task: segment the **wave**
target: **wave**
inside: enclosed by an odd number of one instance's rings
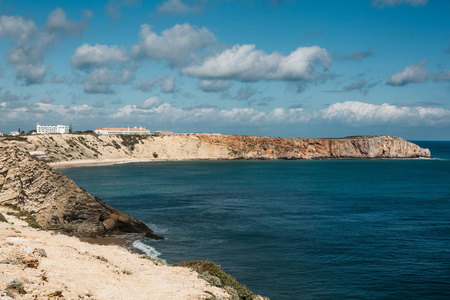
[[[162,254],[154,248],[146,244],[140,240],[137,240],[132,243],[132,247],[142,252],[151,258],[160,258],[158,257]],[[164,263],[168,263],[165,260],[161,259]]]

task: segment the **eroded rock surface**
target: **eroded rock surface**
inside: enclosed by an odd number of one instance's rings
[[[160,238],[153,231],[140,221],[115,209],[76,185],[74,181],[65,176],[45,163],[38,161],[27,153],[16,149],[2,149],[0,153],[0,205],[11,205],[23,211],[29,212],[43,228],[57,231],[76,236],[99,236],[107,234],[136,233],[146,234],[149,238]]]
[[[64,135],[41,135],[18,137],[16,139],[0,138],[0,146],[20,149],[24,151],[44,151],[53,162],[60,162],[88,160],[129,159],[143,160],[236,159],[309,159],[332,158],[403,158],[430,157],[430,151],[398,137],[384,136],[367,136],[330,139],[277,138],[271,137],[222,135],[218,134],[178,134],[163,136],[131,136],[109,135],[79,135],[68,134]]]

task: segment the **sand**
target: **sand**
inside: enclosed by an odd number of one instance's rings
[[[49,165],[55,168],[66,168],[82,166],[93,166],[110,165],[115,164],[134,163],[145,162],[158,161],[154,159],[140,159],[132,158],[128,159],[120,158],[118,159],[99,159],[81,160],[77,160],[57,162],[48,163],[48,166]]]
[[[142,255],[136,254],[120,246],[114,245],[99,245],[83,242],[74,237],[39,230],[29,227],[27,223],[7,214],[8,208],[0,207],[0,211],[6,218],[8,223],[0,222],[0,299],[10,299],[7,294],[12,295],[17,299],[202,299],[211,298],[213,294],[218,299],[229,299],[230,295],[223,290],[212,286],[199,277],[197,273],[187,268],[165,265],[149,259]],[[26,293],[22,295],[19,292],[21,285]]]

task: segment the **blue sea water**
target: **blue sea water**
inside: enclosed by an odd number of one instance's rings
[[[434,159],[359,159],[304,161],[193,161],[159,162],[61,169],[61,171],[91,193],[113,206],[143,221],[159,234],[168,238],[163,241],[140,241],[134,246],[171,263],[200,259],[214,261],[256,293],[276,299],[450,299],[450,142],[415,142],[423,147],[430,148]]]

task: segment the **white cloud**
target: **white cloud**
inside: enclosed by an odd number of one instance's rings
[[[99,67],[111,65],[119,63],[126,62],[128,58],[125,48],[120,48],[116,45],[110,46],[95,44],[95,46],[91,46],[87,44],[84,44],[75,50],[75,54],[71,58],[71,62],[76,68],[81,69],[97,68]]]
[[[342,103],[336,103],[331,105],[327,108],[319,112],[321,118],[329,120],[358,124],[396,124],[401,125],[416,126],[420,124],[432,125],[437,124],[446,124],[450,123],[450,111],[442,108],[426,107],[419,106],[415,107],[400,107],[386,103],[378,105],[354,101],[347,101]]]
[[[115,93],[110,86],[117,84],[121,84],[129,82],[131,79],[131,72],[125,69],[121,70],[121,72],[117,73],[107,69],[108,68],[99,68],[92,71],[85,80],[84,87],[84,91],[87,93],[97,93],[110,94]]]
[[[390,128],[388,132],[398,132],[410,128],[426,128],[435,130],[445,130],[450,124],[450,110],[439,108],[419,106],[406,107],[386,104],[376,105],[361,102],[351,101],[333,104],[324,110],[306,112],[301,108],[294,108],[288,109],[279,107],[268,111],[264,111],[252,108],[241,108],[219,109],[214,106],[203,106],[184,108],[175,107],[155,97],[152,97],[134,105],[127,105],[115,108],[102,107],[105,102],[99,101],[90,106],[85,104],[76,106],[64,105],[55,105],[51,103],[38,103],[30,104],[19,101],[5,102],[0,99],[0,124],[6,125],[14,123],[23,125],[24,120],[60,120],[69,123],[78,124],[86,129],[104,124],[116,124],[121,127],[130,124],[144,124],[149,123],[179,128],[191,128],[191,130],[212,130],[220,132],[229,128],[238,128],[242,134],[252,134],[255,129],[259,132],[271,132],[275,134],[283,133],[296,136],[296,128],[304,128],[310,126],[326,128],[347,128],[339,134],[358,132],[357,128],[378,128],[383,128],[382,134],[386,133],[386,128]],[[282,131],[270,131],[275,128]]]
[[[201,8],[200,6],[189,6],[186,4],[181,0],[167,0],[161,4],[158,8],[158,12],[161,14],[170,14],[168,15],[178,14],[193,13],[198,12],[202,9]]]
[[[200,89],[205,92],[219,92],[227,90],[232,84],[231,82],[222,80],[202,80],[198,85],[199,89]]]
[[[147,110],[158,107],[162,104],[162,101],[156,97],[152,97],[148,99],[147,99],[140,103],[135,106],[135,108],[143,110]]]
[[[131,47],[131,52],[134,57],[155,60],[164,60],[168,62],[171,67],[184,65],[193,61],[198,61],[198,56],[197,52],[203,50],[207,47],[216,43],[216,38],[206,27],[198,28],[187,23],[182,25],[175,25],[174,27],[165,30],[159,35],[153,32],[148,24],[141,25],[140,35],[141,39],[139,43]]]
[[[428,2],[428,0],[372,0],[372,5],[375,6],[382,8],[386,6],[390,6],[391,7],[399,5],[421,6],[423,6],[427,4]]]
[[[255,45],[236,45],[232,48],[228,49],[217,55],[209,57],[204,61],[202,65],[184,67],[181,72],[185,74],[205,79],[214,79],[239,80],[244,82],[265,80],[284,81],[314,81],[323,75],[329,67],[331,59],[326,50],[317,46],[307,47],[300,47],[287,56],[277,52],[268,54],[261,50],[255,50]],[[317,68],[323,69],[318,72]]]
[[[7,50],[7,63],[15,68],[16,74],[16,79],[27,85],[43,83],[45,76],[50,68],[48,65],[43,65],[45,55],[58,44],[60,38],[65,35],[79,35],[83,29],[87,27],[90,12],[85,12],[83,20],[77,22],[67,19],[66,13],[59,7],[49,14],[45,26],[38,31],[35,24],[32,20],[25,20],[21,17],[14,17],[4,16],[0,17],[0,37],[5,37],[11,39],[14,43],[14,48]]]
[[[423,82],[429,79],[430,73],[425,68],[427,62],[425,60],[419,64],[414,64],[406,67],[400,72],[393,75],[388,79],[387,84],[394,86],[403,86],[410,83],[418,83]]]
[[[88,19],[92,18],[92,13],[89,11],[83,11],[84,19],[80,21],[74,21],[67,19],[67,16],[64,10],[60,8],[56,8],[55,10],[50,13],[46,22],[44,29],[46,32],[53,33],[57,33],[71,35],[79,35],[88,25]]]
[[[30,20],[25,20],[21,17],[13,16],[0,16],[0,37],[7,37],[10,39],[18,41],[24,41],[29,39],[35,35],[37,31],[36,26],[34,22]]]

